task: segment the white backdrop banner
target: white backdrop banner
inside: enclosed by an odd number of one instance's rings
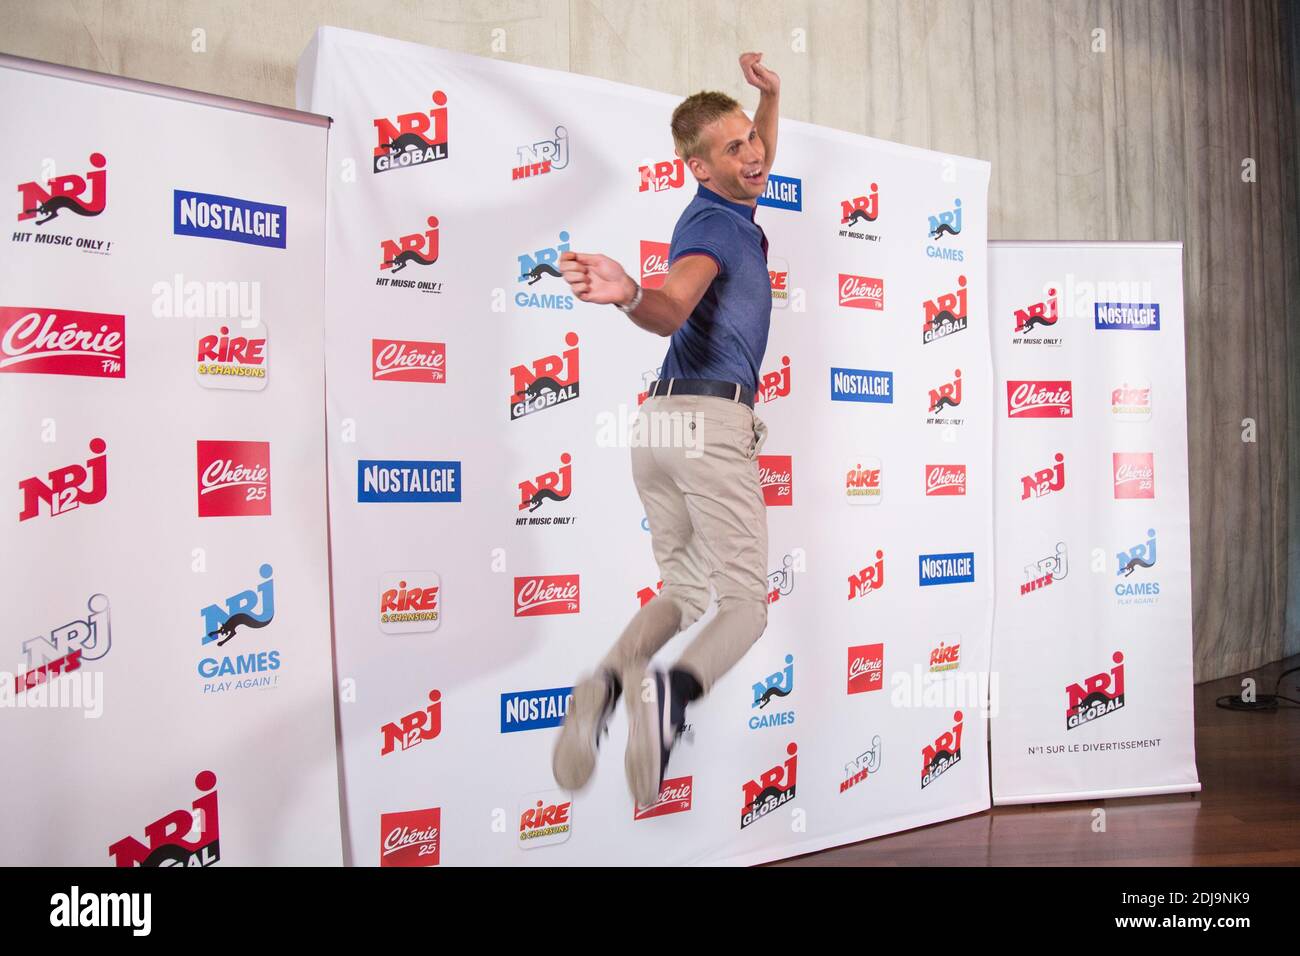
[[[985,330],[987,164],[783,120],[774,175],[757,217],[769,237],[774,314],[756,410],[771,429],[760,463],[769,508],[771,589],[768,631],[689,716],[692,730],[673,754],[658,805],[636,813],[624,779],[625,711],[620,707],[591,785],[578,794],[556,791],[549,760],[574,679],[594,666],[659,581],[630,468],[629,423],[667,348],[612,308],[579,304],[554,269],[561,250],[606,252],[650,288],[663,279],[672,227],[697,186],[674,155],[668,119],[679,98],[637,88],[328,28],[320,30],[299,64],[299,105],[334,117],[329,153],[326,339],[333,577],[347,828],[353,862],[363,865],[638,863],[756,863],[976,812],[989,807],[984,711],[991,619],[991,364]],[[669,663],[708,616],[664,649]]]
[[[0,482],[8,498],[0,559],[0,596],[7,642],[0,649],[0,741],[7,783],[0,795],[0,864],[13,865],[337,864],[341,861],[327,579],[322,391],[323,164],[326,125],[260,115],[177,91],[6,58],[0,61],[0,177],[10,197],[0,267]]]
[[[995,369],[995,509],[998,569],[993,663],[1000,685],[999,706],[992,722],[993,793],[996,804],[1113,797],[1199,790],[1193,742],[1190,561],[1181,243],[996,242],[990,244],[990,327]]]

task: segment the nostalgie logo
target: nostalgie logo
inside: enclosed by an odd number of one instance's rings
[[[21,645],[25,662],[24,673],[15,678],[14,694],[20,694],[62,674],[80,669],[84,662],[100,660],[110,650],[112,642],[110,611],[110,602],[106,595],[97,593],[87,600],[87,616],[83,619],[75,619],[52,629],[48,638],[40,636],[23,641]]]
[[[760,484],[766,506],[789,506],[793,505],[792,478],[792,456],[758,455],[758,463]]]
[[[552,408],[577,398],[579,394],[579,360],[578,335],[571,331],[566,333],[564,342],[569,347],[558,355],[547,355],[532,361],[529,366],[518,365],[511,368],[512,390],[510,397],[510,419],[514,421],[536,412]]]
[[[892,371],[830,367],[831,400],[893,404],[894,380]]]
[[[879,505],[882,499],[883,485],[883,466],[880,458],[870,457],[854,463],[847,471],[845,478],[845,496],[850,504],[865,505]]]
[[[1153,453],[1149,452],[1113,452],[1112,457],[1115,499],[1153,499],[1155,495]]]
[[[777,370],[760,374],[759,383],[755,396],[755,403],[770,403],[779,398],[789,396],[791,389],[791,361],[789,355],[782,355],[781,360],[781,367]]]
[[[1134,422],[1150,420],[1152,411],[1152,390],[1149,381],[1135,379],[1132,383],[1126,381],[1111,390],[1111,413],[1113,421]]]
[[[1160,305],[1152,303],[1148,304],[1096,302],[1094,306],[1095,330],[1145,331],[1158,331],[1160,327]]]
[[[1014,314],[1015,323],[1012,345],[1042,345],[1056,347],[1061,345],[1063,340],[1060,336],[1040,336],[1038,332],[1055,330],[1059,317],[1059,302],[1057,289],[1048,287],[1046,297],[1041,301],[1028,304],[1022,309],[1015,309]]]
[[[790,273],[788,261],[781,257],[768,256],[769,278],[773,308],[786,308],[789,302],[790,286]]]
[[[883,687],[884,643],[873,644],[850,646],[847,650],[847,694],[855,694],[881,690]]]
[[[1121,606],[1157,604],[1160,591],[1159,581],[1151,580],[1149,575],[1142,575],[1140,580],[1130,580],[1133,574],[1139,570],[1148,571],[1154,568],[1157,558],[1157,542],[1155,529],[1148,529],[1146,541],[1116,552],[1117,565],[1116,577],[1122,579],[1114,585],[1114,592]]]
[[[233,336],[229,327],[220,320],[197,319],[195,323],[196,345],[195,372],[198,383],[205,388],[236,390],[260,390],[266,388],[268,372],[268,338],[265,325],[260,322],[242,325]]]
[[[968,328],[966,277],[959,274],[957,281],[958,289],[953,292],[946,292],[934,299],[924,301],[923,344],[928,344]]]
[[[933,744],[923,747],[922,754],[921,788],[924,789],[961,760],[961,741],[963,729],[963,715],[961,711],[955,711],[953,715],[954,724],[951,730],[944,731],[935,740]]]
[[[778,808],[794,800],[796,795],[797,745],[793,741],[786,746],[787,760],[761,773],[756,779],[747,781],[743,784],[740,826],[742,830]]]
[[[961,638],[959,634],[945,635],[951,639],[947,644],[942,638],[936,648],[932,648],[929,659],[929,671],[934,674],[958,669],[960,665],[960,654]]]
[[[562,229],[559,233],[559,243],[517,256],[518,268],[517,283],[523,283],[530,290],[545,278],[554,280],[548,282],[546,287],[563,290],[559,292],[537,292],[521,290],[515,293],[515,305],[520,308],[534,308],[572,310],[574,306],[574,297],[566,291],[570,288],[564,281],[558,267],[561,254],[569,250],[570,233]]]
[[[44,480],[38,475],[19,480],[18,488],[22,496],[22,508],[17,519],[21,522],[39,516],[43,502],[47,516],[52,517],[68,513],[83,505],[94,505],[103,501],[107,493],[107,467],[106,442],[97,436],[88,443],[91,454],[84,466],[78,463],[65,465],[48,472]]]
[[[965,419],[961,417],[949,417],[945,412],[956,409],[962,404],[962,369],[954,369],[952,380],[943,382],[936,387],[929,389],[928,396],[928,416],[925,423],[944,426],[958,426],[963,424]]]
[[[425,809],[381,814],[380,835],[380,867],[418,867],[439,865],[440,859],[440,808]]]
[[[274,620],[275,610],[273,571],[271,564],[262,564],[258,571],[261,580],[252,588],[238,592],[218,604],[207,605],[198,611],[202,621],[201,646],[213,653],[235,637],[268,626]],[[197,666],[198,675],[204,679],[203,694],[220,693],[233,689],[245,689],[276,686],[282,661],[278,650],[253,651],[243,648],[247,652],[234,656],[208,656],[200,659]]]
[[[516,161],[512,168],[511,180],[520,180],[547,174],[567,167],[570,155],[569,136],[566,127],[557,125],[554,130],[554,134],[535,142],[516,147]]]
[[[838,278],[839,306],[870,310],[884,310],[884,279],[839,273]]]
[[[963,464],[925,465],[925,496],[965,496],[966,490],[967,467]]]
[[[357,461],[358,503],[440,503],[461,501],[461,461],[371,460],[361,459]]]
[[[373,151],[373,170],[375,174],[402,168],[407,168],[446,159],[448,155],[448,98],[444,91],[436,90],[432,93],[433,108],[427,111],[398,114],[395,121],[385,116],[372,120],[377,136],[377,144]]]
[[[876,221],[880,211],[880,201],[878,184],[871,183],[866,194],[840,200],[840,224],[843,228],[837,232],[840,237],[876,242],[880,241],[881,235],[860,231],[862,226]]]
[[[642,820],[676,813],[689,811],[692,807],[693,789],[693,776],[664,779],[655,804],[644,808],[634,806],[633,820]]]
[[[270,459],[270,442],[200,440],[196,442],[198,489],[198,517],[245,516],[266,516],[271,514]]]
[[[885,582],[885,570],[883,550],[878,548],[875,553],[875,562],[866,566],[859,571],[848,575],[848,589],[847,601],[869,594],[882,588]]]
[[[947,238],[956,239],[962,232],[962,203],[960,198],[954,198],[952,208],[928,216],[928,238],[933,241],[926,246],[926,254],[929,258],[952,262],[964,262],[964,251],[946,244],[938,245]]]
[[[283,206],[178,189],[173,191],[173,232],[178,235],[217,239],[274,248],[286,248],[287,234],[287,209]]]
[[[96,152],[89,155],[90,170],[82,174],[74,173],[58,176],[52,174],[52,164],[46,163],[46,169],[51,170],[45,181],[36,180],[17,184],[17,190],[20,195],[17,222],[30,222],[33,226],[42,227],[66,213],[61,222],[66,225],[72,217],[97,217],[105,211],[107,200],[107,179],[106,160],[103,154]],[[111,241],[63,234],[44,229],[37,231],[17,231],[11,234],[11,241],[36,245],[75,248],[88,252],[106,255],[111,251]]]
[[[878,773],[881,762],[881,739],[880,735],[874,735],[870,749],[857,755],[844,765],[845,778],[838,787],[841,794],[867,779],[870,774]]]
[[[440,575],[433,571],[411,570],[384,573],[379,580],[378,605],[378,624],[381,632],[392,634],[426,633],[436,631],[441,624],[441,590]]]
[[[521,849],[529,849],[566,842],[571,834],[573,814],[572,802],[566,792],[552,789],[523,795],[520,800],[519,811],[518,844]]]
[[[580,612],[580,587],[578,574],[562,574],[558,575],[520,576],[514,577],[514,617],[523,617],[560,614],[574,614]]]
[[[961,553],[923,554],[918,556],[920,586],[931,586],[974,582],[974,552],[959,552]]]
[[[183,866],[206,867],[220,861],[217,778],[211,770],[203,770],[194,777],[194,785],[201,795],[192,801],[189,810],[179,809],[169,812],[144,828],[145,844],[129,835],[109,846],[108,851],[116,867],[162,867]]]
[[[1063,580],[1068,575],[1068,559],[1067,548],[1064,542],[1058,542],[1053,552],[1046,556],[1024,566],[1025,582],[1020,587],[1020,595],[1023,596],[1049,586],[1057,581]]]
[[[792,593],[794,581],[794,556],[790,554],[785,554],[782,560],[782,568],[768,573],[768,589],[767,600],[769,605],[775,603],[783,596],[787,596]]]
[[[1116,666],[1107,671],[1085,677],[1081,683],[1068,684],[1065,688],[1067,697],[1066,730],[1072,730],[1101,717],[1111,714],[1125,706],[1123,652],[1115,651],[1111,659]]]
[[[640,283],[643,288],[660,289],[664,286],[669,269],[670,244],[658,241],[640,240],[640,266],[641,278]]]
[[[637,192],[661,192],[682,187],[685,182],[685,166],[683,160],[676,158],[657,162],[650,165],[642,165],[638,167],[639,184]]]
[[[394,381],[430,384],[446,384],[446,348],[445,343],[405,340],[372,339],[372,380],[377,381]]]
[[[425,741],[434,739],[440,734],[442,726],[441,708],[442,704],[442,696],[440,690],[434,689],[428,693],[429,705],[404,716],[400,720],[382,725],[380,729],[382,741],[381,756],[387,755],[398,748],[405,751]]]
[[[793,691],[793,655],[787,654],[784,659],[785,667],[766,676],[762,681],[753,683],[751,710],[765,710],[774,700],[788,697]],[[795,723],[795,710],[774,710],[761,714],[753,714],[748,721],[750,730],[764,729],[770,727],[787,725]]]
[[[1072,383],[1068,380],[1036,380],[1030,381],[1008,380],[1007,385],[1008,417],[1013,419],[1042,418],[1058,419],[1072,417]]]
[[[437,216],[427,216],[426,221],[427,229],[398,237],[396,240],[384,239],[380,241],[380,258],[379,269],[382,274],[375,280],[375,286],[399,289],[411,289],[430,294],[442,294],[443,282],[439,280],[407,278],[397,278],[397,274],[412,266],[425,267],[433,265],[438,261],[440,250],[440,226]]]
[[[560,455],[559,466],[555,470],[541,473],[532,479],[519,482],[517,486],[520,494],[517,511],[535,512],[547,502],[564,503],[572,493],[572,456],[565,452]],[[551,524],[562,525],[573,524],[573,516],[516,517],[516,525],[532,525]]]
[[[1054,464],[1021,477],[1021,501],[1043,497],[1052,493],[1064,490],[1066,482],[1064,459],[1063,454],[1058,452],[1053,457]]]
[[[48,374],[120,379],[125,377],[125,320],[123,315],[29,307],[0,307],[0,373]]]
[[[572,698],[572,687],[555,688],[505,693],[501,693],[500,733],[508,733],[558,727],[562,725]]]
[[[764,193],[757,200],[758,205],[793,211],[802,211],[802,183],[801,179],[769,173]]]

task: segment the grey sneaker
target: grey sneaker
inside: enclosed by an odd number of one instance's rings
[[[608,720],[613,712],[619,693],[619,688],[613,676],[606,670],[577,682],[573,690],[571,705],[567,713],[553,753],[553,771],[556,782],[563,790],[576,791],[587,783],[593,772],[601,735],[607,733]]]
[[[681,723],[680,713],[683,707],[673,705],[671,683],[665,671],[656,668],[640,671],[628,678],[636,681],[628,687],[629,736],[625,757],[625,767],[629,788],[638,808],[653,805],[658,798],[671,749],[675,742]]]

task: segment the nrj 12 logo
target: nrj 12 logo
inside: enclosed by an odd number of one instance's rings
[[[1039,469],[1030,474],[1021,477],[1021,501],[1027,500],[1032,497],[1039,498],[1064,490],[1066,482],[1064,459],[1063,453],[1054,453],[1052,465]]]
[[[1125,704],[1123,653],[1117,650],[1111,657],[1116,666],[1109,670],[1086,677],[1082,683],[1068,684],[1065,689],[1067,696],[1066,729],[1071,730],[1123,708]]]
[[[85,619],[75,619],[52,629],[48,638],[41,636],[23,641],[22,646],[25,662],[24,672],[15,679],[15,694],[23,692],[62,674],[79,669],[85,661],[98,661],[110,650],[112,642],[109,599],[103,593],[91,595],[87,602],[88,613]]]
[[[797,745],[792,741],[786,748],[787,759],[773,767],[764,771],[755,779],[747,781],[742,785],[742,803],[739,827],[743,830],[758,820],[795,799],[796,793],[797,757]]]
[[[125,319],[123,315],[23,307],[0,307],[0,373],[46,374],[125,379]]]
[[[761,374],[755,397],[756,403],[770,403],[778,398],[789,396],[791,389],[791,363],[789,355],[782,355],[781,360],[781,365],[779,369]]]
[[[19,514],[19,522],[28,520],[40,514],[40,505],[44,503],[47,515],[51,517],[68,513],[83,505],[93,505],[102,502],[107,494],[107,466],[106,443],[102,438],[95,437],[88,443],[92,455],[85,464],[73,463],[49,471],[43,480],[39,475],[19,480],[18,488],[22,495],[22,508]]]
[[[212,604],[202,608],[199,613],[202,620],[201,646],[214,655],[234,638],[271,625],[275,615],[273,570],[270,564],[262,564],[257,571],[261,579],[254,587],[237,592],[219,604]],[[222,693],[231,689],[243,689],[274,686],[278,681],[278,671],[282,664],[279,650],[260,651],[240,646],[236,655],[202,657],[197,666],[198,675],[204,679],[203,694]],[[250,638],[246,637],[239,644],[244,645]]]
[[[644,165],[638,166],[639,183],[638,192],[659,192],[682,187],[685,181],[685,166],[683,160],[676,158]]]
[[[399,721],[385,724],[380,728],[382,739],[381,756],[389,754],[399,747],[405,751],[425,741],[434,739],[440,734],[442,726],[442,696],[440,690],[434,689],[428,693],[429,705],[404,716]]]
[[[198,517],[243,516],[267,516],[271,514],[270,461],[270,442],[201,440],[196,443],[198,486]]]
[[[441,89],[432,93],[433,108],[427,111],[398,114],[394,120],[387,117],[376,118],[373,122],[377,136],[377,144],[373,151],[373,173],[411,167],[446,159],[448,155],[448,97]]]
[[[921,789],[925,788],[961,760],[961,741],[963,729],[963,715],[961,711],[955,711],[953,715],[954,726],[939,735],[932,744],[922,748]]]
[[[885,581],[885,573],[884,554],[882,549],[877,549],[874,554],[876,561],[848,575],[848,589],[847,601],[870,594],[883,588]]]
[[[558,355],[548,355],[531,361],[530,366],[518,365],[510,369],[513,387],[510,396],[510,419],[514,421],[538,411],[545,410],[579,397],[579,360],[578,335],[570,330],[563,339],[568,348]]]
[[[220,860],[217,779],[213,771],[205,770],[195,775],[194,784],[201,794],[191,802],[191,808],[171,811],[144,828],[147,845],[129,835],[109,846],[108,852],[117,867],[210,866]]]

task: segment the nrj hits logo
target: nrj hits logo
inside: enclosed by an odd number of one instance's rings
[[[117,867],[210,866],[220,860],[217,778],[209,769],[196,774],[194,784],[201,795],[192,801],[190,810],[178,809],[166,814],[144,828],[147,845],[128,835],[107,848]]]
[[[1116,666],[1109,670],[1086,677],[1082,683],[1068,684],[1065,689],[1068,701],[1066,712],[1066,729],[1071,730],[1123,708],[1125,704],[1123,653],[1117,650],[1111,657]]]
[[[579,362],[578,335],[571,331],[565,334],[564,342],[569,347],[559,355],[548,355],[531,361],[531,367],[520,365],[511,368],[513,389],[510,396],[510,419],[514,421],[538,411],[549,409],[579,397]]]
[[[928,344],[966,329],[968,325],[966,277],[959,274],[957,281],[958,289],[952,292],[945,292],[934,299],[924,301],[923,344]]]
[[[212,653],[239,635],[268,626],[274,620],[275,608],[273,569],[268,563],[259,567],[260,580],[254,587],[231,595],[221,604],[208,605],[199,611],[203,623],[200,643]],[[281,666],[280,651],[250,651],[245,648],[246,652],[236,656],[204,657],[198,663],[198,673],[206,682],[203,686],[203,694],[220,693],[230,690],[274,686],[278,681],[278,671]],[[214,679],[228,677],[238,678],[234,680]]]
[[[1157,558],[1157,541],[1154,529],[1147,529],[1147,541],[1116,553],[1116,577],[1123,579],[1114,585],[1114,592],[1121,605],[1156,604],[1160,591],[1159,581],[1149,580],[1129,580],[1134,573],[1140,569],[1146,571],[1154,568]]]
[[[566,168],[569,162],[569,135],[566,127],[556,125],[553,138],[544,138],[536,142],[516,147],[517,161],[512,170],[512,180],[518,180],[546,174]]]
[[[1020,587],[1020,595],[1023,596],[1064,579],[1068,573],[1068,564],[1067,549],[1064,542],[1058,542],[1054,551],[1050,554],[1024,567],[1026,581]]]
[[[112,642],[109,599],[103,594],[94,594],[87,601],[87,618],[73,620],[53,629],[49,637],[39,636],[22,642],[26,671],[15,678],[14,693],[18,694],[45,682],[52,677],[79,669],[84,662],[100,660],[110,649]]]
[[[49,472],[43,481],[38,475],[18,481],[18,488],[22,495],[23,506],[19,514],[19,522],[36,517],[40,512],[40,504],[45,503],[47,515],[51,517],[68,513],[82,505],[94,505],[103,501],[107,493],[106,442],[97,436],[88,443],[93,456],[83,465],[76,463],[66,465]]]
[[[859,754],[844,765],[845,778],[839,786],[839,792],[843,793],[854,786],[866,780],[870,774],[878,773],[880,767],[882,742],[880,735],[874,735],[871,748]]]
[[[922,747],[921,789],[925,788],[961,760],[961,741],[963,729],[963,713],[959,710],[953,713],[954,724],[951,730],[944,731],[935,740],[933,744]]]
[[[784,668],[769,675],[763,680],[752,685],[753,695],[751,709],[765,710],[774,700],[788,697],[793,691],[793,655],[786,654]],[[749,726],[751,730],[793,724],[795,720],[795,710],[782,711],[773,710],[760,715],[756,714],[749,718]]]
[[[448,157],[448,120],[447,95],[440,89],[432,93],[434,108],[427,111],[399,114],[395,122],[384,116],[373,121],[377,136],[377,144],[373,151],[373,172],[377,173],[416,166],[444,159]]]
[[[792,741],[786,748],[788,759],[761,773],[758,778],[743,783],[740,826],[742,830],[782,806],[794,800],[796,795],[797,745]]]
[[[440,690],[434,689],[429,692],[428,697],[430,704],[426,707],[406,715],[398,721],[382,725],[380,729],[382,740],[381,756],[389,754],[399,747],[405,751],[425,741],[434,739],[440,734],[442,726],[442,696]]]

